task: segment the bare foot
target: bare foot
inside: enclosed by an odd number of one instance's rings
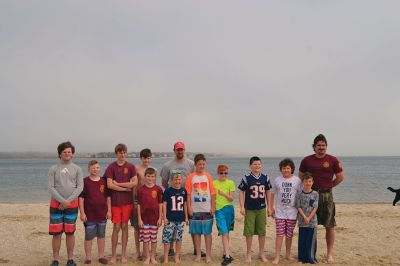
[[[176,256],[175,259],[175,263],[180,263],[181,261],[179,256]]]
[[[247,254],[246,259],[246,263],[251,263],[252,259],[251,258],[251,254]]]
[[[201,256],[196,256],[194,260],[196,262],[200,262],[201,260]]]
[[[211,261],[211,257],[206,257],[206,263],[210,263]]]
[[[115,264],[116,260],[116,257],[111,257],[110,262],[109,260],[109,264]]]
[[[279,259],[281,258],[277,257],[273,259],[275,260],[272,261],[272,264],[276,265],[279,264]]]
[[[125,257],[121,257],[121,263],[122,263],[124,264],[128,262],[128,259]]]
[[[260,255],[260,260],[263,262],[268,262],[267,257],[266,259],[265,255]]]
[[[158,264],[157,260],[155,259],[157,258],[151,257],[150,260],[151,263],[154,264]]]
[[[295,259],[291,256],[286,256],[286,259],[290,261],[294,261]]]
[[[146,258],[145,257],[144,264],[149,264],[150,262],[150,257]]]
[[[140,256],[140,254],[136,253],[133,255],[133,262],[135,262],[139,260]]]
[[[334,256],[331,255],[327,256],[327,262],[329,263],[333,263],[334,261],[333,257]]]
[[[169,262],[168,259],[168,257],[164,257],[163,263],[165,264]]]

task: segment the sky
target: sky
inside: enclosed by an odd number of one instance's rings
[[[188,151],[234,155],[285,156],[304,156],[312,153],[311,143],[316,135],[324,133],[328,141],[328,152],[338,156],[400,155],[400,118],[400,28],[400,1],[141,1],[24,1],[2,0],[0,4],[0,95],[1,129],[0,152],[25,151],[55,151],[59,143],[70,139],[78,152],[112,151],[117,143],[126,143],[129,151],[137,151],[147,147],[155,151],[172,151],[173,143],[179,140],[185,142]]]

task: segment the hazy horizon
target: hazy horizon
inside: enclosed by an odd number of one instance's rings
[[[170,1],[166,2],[132,1],[123,2],[95,1],[55,1],[45,0],[37,2],[0,0],[0,110],[2,114],[0,148],[2,152],[26,151],[53,152],[59,143],[69,140],[76,146],[77,152],[112,151],[116,143],[125,143],[132,152],[147,147],[155,151],[172,151],[173,143],[179,140],[185,142],[188,151],[237,155],[281,156],[304,156],[313,153],[311,146],[314,136],[324,133],[328,141],[328,153],[338,156],[398,156],[400,149],[400,142],[392,138],[400,134],[399,114],[400,110],[400,50],[399,17],[400,1],[316,1],[276,2],[208,1],[194,2]]]

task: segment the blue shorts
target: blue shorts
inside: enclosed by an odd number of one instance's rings
[[[190,225],[189,226],[189,232],[190,234],[194,234],[207,235],[212,233],[213,217],[209,212],[196,212],[198,213],[193,213],[193,215],[189,220]]]
[[[216,211],[215,215],[216,221],[216,225],[218,230],[218,234],[220,235],[228,233],[229,231],[233,231],[234,227],[234,207],[231,205],[227,205],[221,209]]]
[[[184,222],[179,222],[169,221],[167,225],[166,223],[164,226],[163,232],[162,239],[163,244],[168,244],[174,242],[182,241],[182,239],[184,228]]]
[[[95,237],[100,238],[105,238],[105,236],[107,220],[103,220],[105,221],[97,222],[86,222],[84,223],[85,231],[85,240],[93,240]]]

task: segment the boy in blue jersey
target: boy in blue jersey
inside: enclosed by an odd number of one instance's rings
[[[168,259],[169,251],[171,243],[176,242],[175,262],[178,263],[180,262],[180,257],[182,241],[182,237],[184,229],[184,222],[188,225],[187,198],[187,194],[186,189],[181,187],[182,182],[182,178],[183,172],[180,170],[172,170],[172,187],[167,188],[164,192],[163,197],[163,214],[164,226],[163,233],[164,255],[164,263],[168,263]]]
[[[253,235],[258,235],[259,245],[259,256],[262,262],[267,262],[264,252],[266,229],[266,215],[267,217],[266,208],[268,204],[268,215],[270,215],[272,211],[272,195],[270,192],[271,186],[270,181],[268,176],[261,173],[261,159],[255,156],[250,159],[250,166],[251,172],[242,179],[240,185],[238,186],[239,190],[240,213],[245,217],[243,234],[246,238],[247,251],[246,256],[246,262],[251,262],[252,242]]]

